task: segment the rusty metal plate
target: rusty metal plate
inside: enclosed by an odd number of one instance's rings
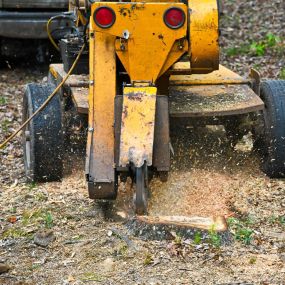
[[[156,105],[155,124],[154,135],[153,158],[153,165],[157,171],[170,171],[170,148],[169,125],[169,111],[168,96],[159,95],[157,96]]]
[[[145,160],[148,165],[152,165],[154,134],[156,99],[157,88],[153,87],[124,87],[123,105],[121,126],[120,147],[120,152],[119,165],[124,167],[132,163],[136,167],[141,167],[144,163]]]
[[[90,78],[91,82],[96,82],[96,84],[90,84],[89,93],[88,134],[87,138],[86,173],[89,182],[94,183],[94,190],[99,190],[103,188],[107,199],[112,192],[115,179],[114,162],[114,99],[116,95],[116,66],[115,48],[114,46],[115,38],[105,33],[95,33],[90,40]],[[104,197],[101,192],[100,198]],[[101,56],[94,56],[99,54]]]
[[[231,85],[205,85],[183,86],[170,86],[170,117],[191,117],[214,116],[234,115],[247,113],[262,110],[264,106],[263,102],[252,90],[248,85],[244,85],[233,84]]]
[[[212,85],[221,84],[246,84],[250,82],[250,79],[244,78],[227,68],[219,64],[219,70],[213,72],[208,74],[202,74],[180,75],[174,75],[170,77],[170,85],[176,86],[187,85],[202,85],[214,84]],[[172,73],[178,73],[182,74],[184,68],[185,72],[184,74],[189,73],[189,64],[186,62],[180,62],[179,65],[175,64],[170,71]]]

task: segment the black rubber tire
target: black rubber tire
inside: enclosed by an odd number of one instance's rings
[[[57,94],[49,103],[46,108],[35,117],[25,129],[23,133],[24,162],[26,176],[29,182],[37,182],[60,181],[63,175],[63,145],[62,122],[61,102],[60,98]],[[38,84],[28,84],[25,91],[23,101],[23,122],[34,113],[44,102],[54,89],[53,85],[48,84],[44,85]]]
[[[259,146],[259,153],[262,154],[262,170],[271,178],[280,178],[285,177],[285,80],[269,80],[261,84],[260,98],[264,101],[265,107],[263,114],[263,128],[262,133],[257,134],[255,146]]]

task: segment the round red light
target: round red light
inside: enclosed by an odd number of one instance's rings
[[[185,21],[185,15],[184,11],[179,8],[170,8],[165,12],[164,17],[164,21],[167,26],[173,29],[177,29],[183,26]]]
[[[107,7],[100,7],[95,11],[94,16],[94,20],[97,25],[102,28],[107,28],[111,27],[114,23],[116,18],[114,11],[111,8]]]

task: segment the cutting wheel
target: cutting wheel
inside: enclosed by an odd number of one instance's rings
[[[141,215],[143,215],[147,213],[147,209],[148,189],[148,170],[147,165],[145,162],[144,165],[138,168],[136,168],[136,184],[135,203],[135,210],[136,214]]]

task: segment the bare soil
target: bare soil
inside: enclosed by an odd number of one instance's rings
[[[260,158],[252,149],[251,135],[245,136],[233,150],[227,141],[223,128],[185,128],[172,137],[173,150],[172,169],[168,182],[164,183],[155,178],[151,183],[151,200],[148,211],[152,215],[187,215],[204,217],[223,215],[229,218],[229,237],[226,244],[214,229],[208,234],[198,232],[192,237],[180,236],[174,231],[170,232],[168,238],[162,240],[146,239],[142,236],[135,236],[125,222],[106,218],[104,208],[88,198],[84,176],[84,155],[78,146],[69,147],[66,156],[65,176],[61,183],[28,184],[25,179],[20,135],[0,153],[0,265],[5,265],[8,272],[0,272],[0,284],[10,285],[45,284],[215,284],[285,284],[285,179],[268,179],[260,169]],[[260,70],[263,77],[273,78],[282,77],[281,70],[285,67],[284,46],[285,31],[284,22],[284,0],[264,1],[228,1],[223,1],[222,34],[222,62],[245,76],[250,66],[254,66]],[[21,101],[25,84],[32,81],[40,82],[46,76],[47,68],[19,64],[0,69],[0,142],[17,128],[21,121]],[[266,48],[265,54],[261,56],[240,52],[231,56],[228,49],[262,41],[269,32],[281,38],[277,46]],[[130,192],[130,183],[120,185],[121,209],[124,213],[130,211],[131,198],[126,194]],[[50,243],[45,247],[39,246],[38,239]]]

